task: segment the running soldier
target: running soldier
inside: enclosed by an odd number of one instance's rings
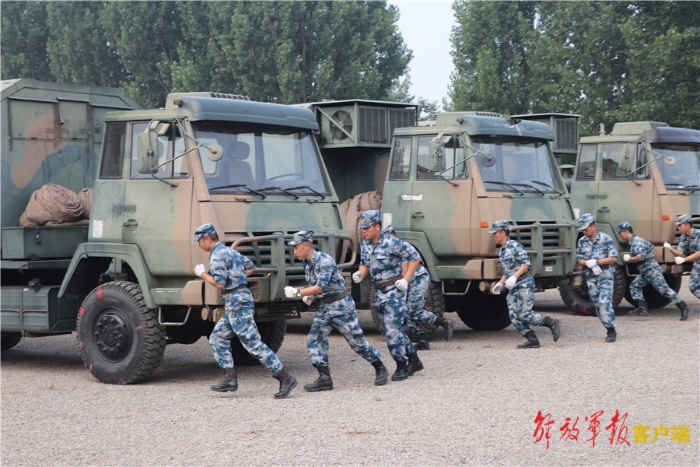
[[[375,288],[375,307],[382,320],[382,325],[389,350],[397,365],[396,371],[392,376],[392,381],[401,381],[423,369],[423,365],[419,358],[415,349],[402,328],[406,314],[406,293],[408,285],[420,262],[420,258],[415,249],[411,252],[400,239],[381,233],[380,211],[370,209],[362,214],[359,225],[362,230],[364,239],[361,245],[361,259],[359,270],[353,274],[353,280],[359,284],[364,278],[370,276]],[[401,263],[404,258],[409,262],[406,272],[402,275]]]
[[[659,294],[675,302],[681,313],[681,320],[686,320],[689,313],[687,305],[676,292],[671,289],[664,278],[661,268],[653,255],[653,244],[634,234],[633,228],[627,220],[618,225],[617,234],[630,245],[630,254],[623,254],[623,261],[637,263],[639,274],[630,284],[630,292],[633,299],[638,303],[637,307],[628,313],[635,315],[647,315],[648,305],[644,297],[642,289],[648,284],[652,285]]]
[[[313,365],[319,373],[319,377],[314,383],[306,384],[303,389],[310,392],[332,390],[333,386],[328,359],[329,344],[328,337],[333,327],[337,329],[355,352],[374,366],[376,373],[374,385],[380,386],[387,383],[388,371],[380,359],[380,353],[366,341],[356,313],[355,302],[348,292],[345,280],[340,273],[334,260],[330,255],[313,249],[313,231],[301,231],[294,234],[293,239],[287,244],[294,247],[294,256],[302,262],[306,279],[310,286],[305,288],[284,287],[286,298],[300,298],[309,306],[316,305],[316,312],[307,339],[307,348]]]
[[[416,337],[414,344],[415,350],[429,350],[430,348],[424,328],[422,324],[442,326],[445,332],[445,340],[449,341],[453,334],[454,320],[437,315],[423,308],[424,307],[430,284],[430,276],[421,259],[420,264],[410,281],[407,296],[407,303],[406,324]],[[398,238],[392,225],[388,225],[381,231],[385,234]],[[407,261],[402,261],[402,274],[406,273]],[[416,249],[409,243],[404,241],[411,251]]]
[[[222,298],[225,308],[225,313],[217,323],[210,336],[209,343],[219,366],[224,369],[224,377],[210,389],[221,392],[238,390],[237,373],[231,352],[231,340],[235,334],[244,348],[270,370],[280,383],[279,391],[273,396],[277,399],[287,397],[297,384],[297,380],[289,373],[272,350],[262,341],[254,319],[254,304],[252,295],[247,287],[247,277],[254,272],[255,267],[252,261],[238,252],[221,244],[213,224],[204,224],[196,229],[193,243],[197,242],[201,249],[210,253],[209,261],[210,267],[209,273],[203,264],[199,264],[194,268],[195,274],[211,285],[222,291]]]
[[[680,216],[676,224],[678,229],[681,234],[677,250],[673,249],[670,244],[664,242],[664,247],[670,250],[673,255],[676,256],[675,260],[676,264],[682,264],[686,262],[694,262],[690,277],[690,282],[689,286],[692,294],[700,299],[700,229],[693,228],[692,223],[692,218],[690,214],[685,214]],[[685,317],[681,316],[681,320],[686,320],[689,313]]]
[[[519,333],[528,340],[524,344],[519,344],[517,348],[524,349],[541,347],[535,332],[528,325],[545,326],[550,329],[555,342],[560,338],[560,321],[533,311],[535,292],[535,282],[529,272],[531,263],[525,250],[521,244],[509,237],[509,225],[507,220],[499,220],[494,222],[489,233],[493,235],[495,243],[500,246],[499,258],[502,265],[503,275],[500,280],[492,286],[491,292],[496,295],[501,293],[504,288],[508,289],[507,301],[510,320]]]
[[[607,331],[606,342],[615,342],[617,335],[615,325],[615,316],[612,304],[613,294],[615,265],[617,261],[618,255],[611,237],[603,232],[598,232],[594,218],[589,212],[578,218],[578,231],[584,234],[578,241],[576,260],[577,264],[583,267],[583,274],[587,282],[589,295],[596,308],[596,313]]]

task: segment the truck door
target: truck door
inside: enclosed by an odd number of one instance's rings
[[[146,129],[147,122],[132,123],[129,155],[130,167],[124,195],[122,232],[123,242],[138,245],[152,274],[172,276],[174,271],[187,271],[191,266],[191,246],[192,180],[189,174],[186,156],[177,159],[171,163],[161,166],[155,175],[138,173],[138,135]],[[185,147],[177,125],[171,124],[169,133],[158,138],[158,152],[160,164],[183,152]]]
[[[441,136],[445,170],[436,172],[430,157],[430,143],[439,135],[416,136],[416,169],[412,189],[411,212],[411,231],[424,232],[435,256],[454,256],[469,250],[469,231],[471,208],[472,182],[467,177],[464,146],[457,135]]]
[[[391,224],[396,231],[409,231],[411,226],[411,184],[410,179],[412,144],[412,137],[408,136],[394,137],[392,153],[390,159],[390,166],[388,170],[388,180],[384,185],[382,200],[383,225]]]
[[[578,163],[576,169],[575,177],[570,194],[572,206],[574,210],[574,214],[577,219],[584,213],[590,213],[596,216],[598,207],[598,183],[596,179],[597,156],[598,144],[581,144],[579,150]]]

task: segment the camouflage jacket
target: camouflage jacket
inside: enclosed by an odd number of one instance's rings
[[[310,261],[302,260],[302,264],[304,269],[307,282],[311,285],[316,285],[322,289],[323,293],[318,295],[319,298],[338,295],[347,289],[346,282],[340,273],[334,260],[329,254],[315,250]]]
[[[690,255],[700,250],[700,230],[692,228],[690,234],[691,235],[681,234],[678,246],[678,250],[683,251],[686,256]],[[700,262],[699,258],[696,263]]]
[[[638,263],[638,267],[641,271],[648,265],[650,265],[655,262],[653,251],[653,244],[642,238],[636,235],[633,235],[629,242],[630,250],[630,255],[642,258],[646,260],[653,260],[642,263]]]
[[[209,272],[217,283],[224,285],[224,290],[231,289],[247,283],[246,271],[256,268],[254,263],[247,257],[219,242],[211,249],[209,260],[210,268]]]
[[[611,237],[603,232],[598,231],[595,240],[592,241],[588,236],[584,235],[578,240],[576,261],[577,263],[581,260],[596,259],[598,260],[610,257],[618,258],[618,253]],[[610,265],[600,265],[602,272],[601,276],[611,278],[614,273],[614,264]],[[596,277],[590,268],[584,267],[583,270],[585,277],[591,278]]]
[[[523,265],[531,265],[528,255],[522,245],[518,242],[512,239],[508,238],[505,244],[501,246],[499,257],[500,261],[502,264],[503,275],[507,278],[511,276]]]
[[[408,243],[398,238],[381,233],[376,244],[366,239],[362,241],[361,248],[361,260],[360,265],[365,266],[369,268],[371,278],[373,282],[384,282],[394,278],[402,274],[401,264],[404,259],[408,261],[420,260],[420,257],[416,250]]]
[[[429,274],[427,270],[424,266],[422,259],[412,278],[410,282],[413,283],[415,278],[424,275]],[[409,250],[414,252],[420,257],[420,255],[412,244],[409,243],[404,240],[401,240],[406,243]],[[403,258],[402,262],[408,262],[409,260]]]

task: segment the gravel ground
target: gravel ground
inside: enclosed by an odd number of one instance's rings
[[[618,342],[605,344],[605,332],[597,317],[577,317],[566,310],[555,290],[537,295],[535,309],[562,320],[562,338],[554,344],[547,328],[536,328],[543,348],[522,351],[515,348],[522,340],[512,326],[500,332],[474,332],[458,321],[453,340],[445,343],[441,330],[432,337],[431,350],[419,352],[426,369],[407,380],[375,388],[373,367],[354,354],[336,332],[331,337],[331,367],[335,390],[308,394],[300,387],[317,377],[304,348],[311,315],[291,323],[279,356],[300,382],[288,399],[273,400],[278,384],[263,366],[241,368],[238,393],[214,393],[208,387],[221,376],[205,339],[189,346],[168,346],[162,365],[147,383],[130,386],[103,385],[93,378],[82,365],[73,335],[23,340],[17,347],[2,354],[1,461],[3,466],[271,465],[432,465],[639,465],[698,466],[700,462],[699,302],[689,293],[686,276],[681,296],[695,309],[688,322],[680,322],[677,309],[672,304],[645,317],[629,316],[626,301],[618,320]],[[370,314],[365,309],[359,313],[369,341],[379,349],[391,372],[395,369],[382,336],[373,330]],[[616,410],[628,416],[625,423],[629,445],[610,445],[608,427]],[[552,418],[550,448],[533,436],[538,410]],[[578,419],[579,441],[561,439],[559,430],[567,417]],[[602,410],[600,433],[592,447],[587,417]],[[690,443],[671,441],[674,426],[689,426]],[[649,442],[637,444],[633,437],[633,426],[649,425]],[[652,444],[655,429],[665,425],[670,436],[661,436]]]

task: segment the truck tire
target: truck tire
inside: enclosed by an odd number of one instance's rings
[[[140,287],[132,282],[118,281],[104,284],[94,289],[88,294],[80,308],[77,321],[77,337],[79,350],[84,364],[99,381],[109,384],[130,384],[142,381],[155,372],[162,360],[166,343],[166,331],[159,323],[155,312],[147,307]]]
[[[287,321],[273,321],[269,322],[256,323],[262,340],[275,354],[281,347],[286,333]],[[235,366],[251,366],[260,365],[259,361],[248,353],[242,345],[235,335],[231,340],[231,350]]]
[[[443,316],[445,311],[445,298],[441,288],[440,282],[435,282],[431,281],[428,291],[424,308],[428,311],[439,316]],[[371,316],[374,324],[377,329],[382,335],[384,334],[381,321],[374,306],[370,305]],[[435,330],[435,325],[423,325],[424,332],[428,335],[432,334]],[[374,286],[370,284],[370,294],[372,303],[374,299]]]
[[[3,351],[9,350],[15,346],[20,342],[22,338],[19,333],[2,333],[0,336],[0,349]]]
[[[511,324],[505,294],[501,295],[494,295],[481,292],[475,287],[470,289],[461,302],[457,310],[457,314],[464,323],[473,330],[482,331],[492,331],[505,329]]]
[[[646,299],[649,309],[655,309],[662,308],[671,303],[671,300],[661,295],[649,284],[642,289],[645,300]],[[682,283],[682,275],[664,274],[664,278],[671,289],[677,292],[680,290]],[[638,305],[637,301],[632,298],[629,286],[634,278],[629,276],[625,292],[625,299],[632,305],[636,307]]]
[[[595,307],[590,298],[586,281],[583,279],[581,286],[575,288],[570,285],[564,285],[559,287],[559,292],[562,299],[567,307],[573,310],[575,314],[583,316],[597,316]],[[627,284],[624,272],[616,268],[614,274],[613,298],[612,302],[613,310],[617,310],[627,290]]]

